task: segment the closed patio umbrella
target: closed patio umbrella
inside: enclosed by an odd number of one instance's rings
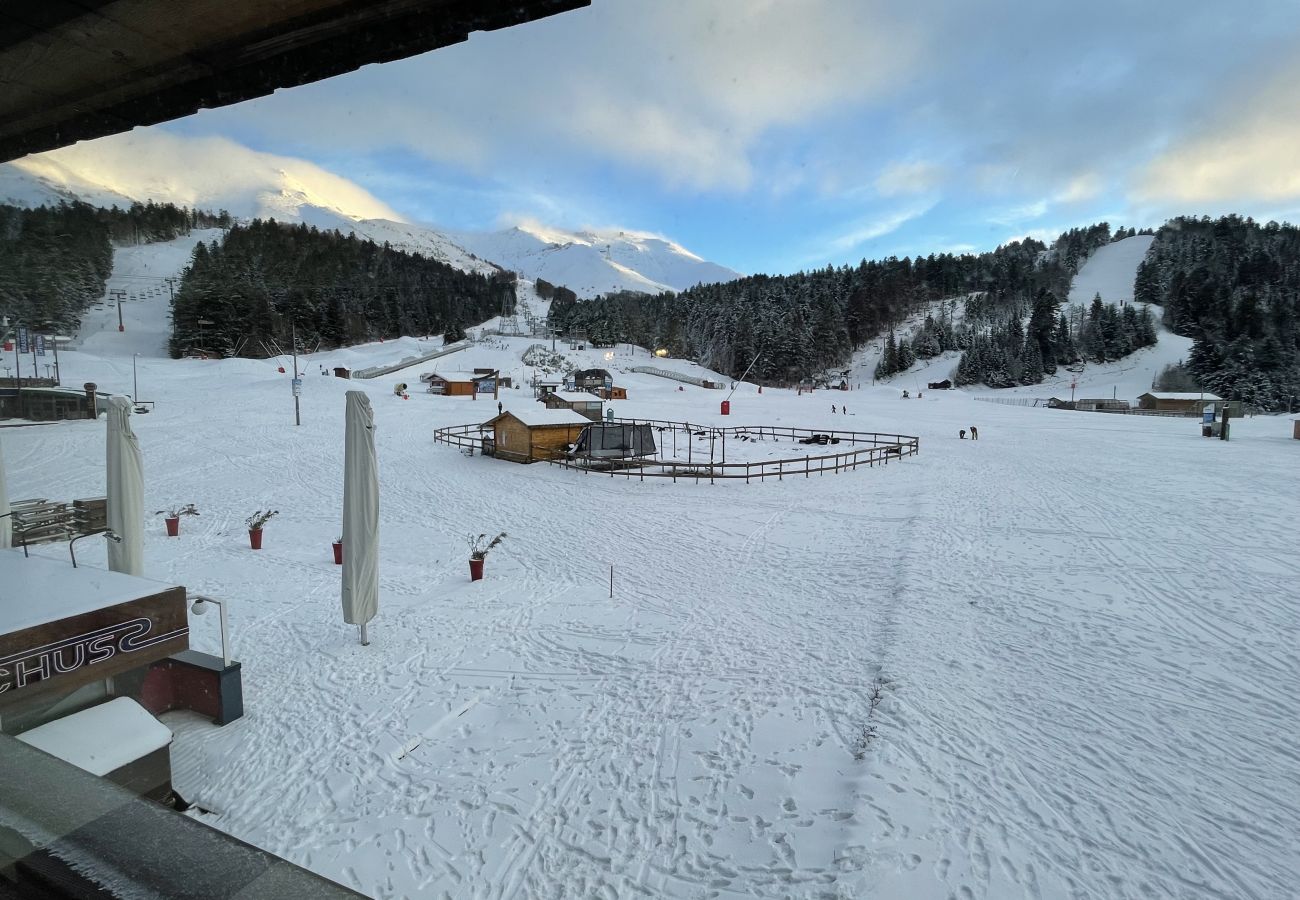
[[[108,400],[106,449],[107,467],[107,527],[120,537],[121,541],[108,543],[108,565],[110,570],[137,576],[143,576],[143,469],[139,443],[130,426],[131,403],[126,397],[114,396]]]
[[[361,391],[348,391],[346,397],[343,527],[342,605],[345,623],[360,625],[361,644],[368,645],[367,624],[376,614],[378,609],[378,525],[379,503],[377,467],[373,435],[374,429],[373,412],[367,394]]]
[[[11,546],[12,529],[10,516],[6,515],[10,512],[10,506],[8,498],[3,461],[2,445],[0,445],[0,548],[6,548]]]

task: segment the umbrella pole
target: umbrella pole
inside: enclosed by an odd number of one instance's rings
[[[359,625],[360,633],[360,641],[363,646],[368,646],[370,642],[369,641],[367,631],[367,624],[363,623]]]

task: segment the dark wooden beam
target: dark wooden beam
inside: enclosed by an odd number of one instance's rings
[[[351,71],[366,65],[408,57],[465,40],[472,31],[501,29],[590,4],[588,0],[216,0],[12,0],[0,5],[0,161],[189,115],[199,109],[219,107]]]

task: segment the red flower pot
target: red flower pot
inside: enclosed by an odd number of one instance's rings
[[[179,517],[166,517],[165,521],[168,537],[174,537],[178,536],[179,530]]]
[[[343,561],[343,544],[341,540],[333,542],[332,546],[333,550],[333,557],[335,565],[341,565]]]
[[[260,550],[262,547],[262,529],[249,529],[249,536],[251,549],[256,550]]]
[[[485,559],[475,559],[471,558],[469,562],[471,577],[471,581],[477,581],[482,579]]]

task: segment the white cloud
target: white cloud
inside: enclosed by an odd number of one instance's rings
[[[996,224],[1014,226],[1028,220],[1040,219],[1049,209],[1049,202],[1045,199],[1039,199],[1027,203],[1001,210],[990,212],[987,216],[988,220]]]
[[[875,188],[882,196],[922,193],[935,189],[945,180],[947,173],[943,167],[934,163],[921,161],[893,163],[886,167],[875,180]]]
[[[613,106],[604,98],[593,98],[575,109],[572,125],[576,132],[620,160],[657,172],[666,184],[674,188],[746,190],[752,182],[753,173],[741,139],[734,133],[721,132],[702,127],[659,105]]]
[[[893,233],[908,222],[918,218],[933,208],[934,203],[897,210],[882,217],[856,223],[848,230],[823,241],[824,247],[838,253],[850,251],[871,240]]]
[[[1057,203],[1072,203],[1081,202],[1093,199],[1100,195],[1104,187],[1104,182],[1100,175],[1094,172],[1086,172],[1075,176],[1069,180],[1064,188],[1059,191],[1052,199]]]
[[[1261,83],[1255,81],[1235,83],[1224,90],[1209,112],[1204,126],[1157,156],[1137,178],[1136,196],[1147,203],[1191,203],[1250,202],[1283,203],[1300,198],[1300,64],[1293,56]]]
[[[480,174],[515,165],[519,172],[567,157],[597,158],[653,174],[671,188],[741,192],[755,185],[755,157],[766,137],[778,129],[799,127],[880,99],[919,65],[923,28],[901,20],[885,0],[709,0],[664,4],[654,0],[603,2],[513,29],[474,34],[469,41],[412,59],[364,69],[329,81],[279,92],[233,110],[205,112],[199,120],[215,125],[236,120],[280,141],[293,142],[328,133],[332,148],[371,149],[399,146]]]

